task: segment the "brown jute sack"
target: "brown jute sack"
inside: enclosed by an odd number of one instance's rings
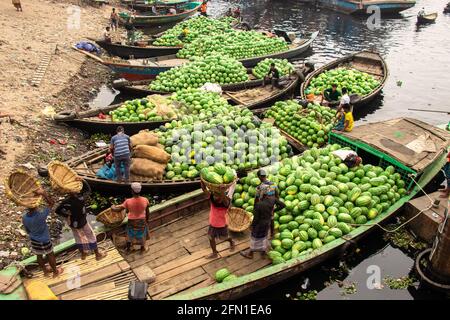
[[[152,160],[141,158],[133,158],[131,163],[130,170],[133,174],[150,178],[158,180],[162,180],[162,179],[166,165],[152,161]]]
[[[158,137],[153,133],[147,130],[141,130],[139,133],[134,135],[130,137],[131,142],[133,146],[142,145],[146,145],[155,146],[158,142]]]
[[[134,156],[137,158],[143,158],[155,161],[159,163],[166,164],[167,164],[170,159],[170,155],[162,149],[161,149],[156,146],[141,145],[137,145],[134,149]]]

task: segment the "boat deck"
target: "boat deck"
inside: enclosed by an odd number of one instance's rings
[[[43,272],[39,270],[35,272],[32,280],[42,281],[62,300],[121,300],[128,299],[128,292],[129,282],[137,279],[130,266],[114,246],[109,240],[98,245],[106,250],[107,256],[99,261],[95,260],[95,255],[90,255],[83,261],[76,252],[58,256],[58,261],[64,261],[60,266],[64,268],[63,274],[55,278],[51,277],[44,277]],[[24,282],[29,281],[25,278]]]
[[[253,272],[270,264],[270,259],[262,258],[260,254],[255,254],[253,260],[246,259],[239,254],[240,251],[249,247],[249,231],[239,234],[231,234],[236,244],[235,250],[230,251],[228,242],[218,243],[219,258],[212,259],[206,258],[211,252],[207,236],[209,208],[157,228],[150,233],[149,247],[145,254],[136,252],[124,257],[138,278],[140,274],[140,269],[144,266],[151,268],[156,276],[156,280],[149,285],[148,293],[150,298],[156,300],[165,298],[183,292],[189,292],[215,283],[215,272],[219,269],[227,267],[233,274],[239,276]]]

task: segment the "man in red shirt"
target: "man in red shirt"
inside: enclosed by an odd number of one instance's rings
[[[212,252],[207,258],[218,258],[218,252],[216,246],[216,238],[220,239],[224,239],[230,243],[230,251],[234,250],[235,244],[231,237],[229,236],[226,221],[226,214],[231,202],[230,201],[226,194],[210,193],[202,182],[201,184],[203,191],[209,195],[210,201],[210,210],[209,221],[208,236]]]

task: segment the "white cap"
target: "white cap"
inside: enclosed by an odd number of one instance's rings
[[[139,193],[140,193],[142,188],[141,184],[138,182],[135,182],[131,183],[131,189],[134,191],[132,192]]]

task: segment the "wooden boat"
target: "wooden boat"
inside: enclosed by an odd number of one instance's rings
[[[358,107],[371,101],[381,92],[386,82],[389,73],[387,65],[383,58],[378,53],[367,51],[362,51],[357,53],[351,54],[331,62],[310,73],[302,84],[300,89],[300,93],[303,100],[307,98],[305,92],[313,78],[326,71],[338,68],[352,68],[372,75],[381,84],[370,93],[364,96],[352,95],[350,96],[353,107]],[[321,102],[321,96],[316,96],[315,99],[317,102]]]
[[[227,300],[240,298],[291,277],[320,264],[330,258],[339,255],[345,249],[348,241],[356,242],[370,233],[394,215],[408,201],[415,197],[435,176],[446,162],[446,150],[449,146],[450,134],[419,121],[411,119],[395,119],[379,123],[365,125],[355,128],[353,132],[342,135],[332,133],[331,141],[347,145],[361,155],[366,163],[384,166],[393,165],[402,176],[410,181],[407,193],[384,212],[380,214],[368,224],[356,228],[344,237],[337,239],[310,253],[301,255],[282,264],[272,265],[270,261],[257,255],[251,261],[243,257],[238,252],[249,247],[249,231],[233,235],[236,242],[236,250],[230,251],[226,242],[218,244],[219,257],[212,259],[205,258],[210,252],[207,236],[209,203],[200,189],[151,207],[149,220],[150,232],[149,250],[145,254],[135,253],[119,256],[109,241],[105,241],[114,260],[106,260],[99,265],[91,255],[83,263],[80,258],[67,258],[76,249],[73,239],[54,248],[59,261],[66,261],[64,265],[80,266],[80,272],[82,287],[75,290],[66,285],[68,275],[63,275],[57,278],[45,278],[41,272],[37,273],[35,278],[43,281],[62,299],[79,292],[78,299],[126,299],[127,286],[130,280],[144,279],[146,269],[151,268],[156,276],[155,281],[149,284],[148,299],[190,300],[203,299]],[[214,276],[215,271],[225,267],[239,277],[226,283],[215,283]],[[416,141],[417,137],[421,137],[434,144],[436,148],[429,152],[404,141]],[[97,231],[103,235],[105,231],[114,239],[118,239],[123,232],[121,228],[114,230],[101,229]],[[36,262],[36,257],[31,257],[21,263],[28,265]],[[98,290],[109,282],[111,287],[109,292]],[[411,147],[406,154],[395,144]],[[14,297],[20,298],[20,287],[18,292],[13,292]],[[386,139],[391,141],[390,145],[384,143]],[[1,300],[9,296],[0,296]],[[400,130],[404,135],[397,135]],[[373,132],[384,132],[377,135]]]
[[[437,18],[438,14],[439,13],[433,13],[429,14],[421,15],[417,16],[417,24],[423,24],[434,23]]]
[[[58,113],[54,116],[54,120],[58,123],[64,123],[89,133],[96,133],[115,134],[118,125],[123,126],[127,134],[135,134],[142,130],[147,129],[151,130],[159,128],[162,125],[171,120],[165,121],[153,121],[131,122],[113,122],[108,115],[109,112],[118,108],[123,104],[116,104],[108,106],[94,109],[78,113],[71,111],[63,111]],[[102,119],[97,116],[102,113],[108,116],[104,119]]]
[[[130,57],[138,59],[143,58],[156,57],[160,56],[173,55],[177,53],[183,46],[174,46],[170,47],[166,46],[155,46],[150,43],[153,41],[148,41],[148,45],[144,46],[138,46],[128,45],[116,42],[110,43],[103,40],[94,40],[98,45],[110,54],[125,59],[130,59]]]
[[[169,7],[187,3],[190,0],[182,0],[168,1],[158,0],[160,1],[155,1],[151,4],[148,4],[144,1],[135,1],[132,3],[128,3],[128,8],[143,12],[150,11],[152,10],[152,6],[155,5],[157,9],[163,9]]]
[[[353,15],[362,16],[366,16],[372,14],[372,11],[370,10],[370,6],[376,6],[381,14],[397,14],[400,12],[410,8],[414,6],[416,2],[415,0],[317,0],[316,2],[318,6],[322,7],[339,12]]]
[[[174,55],[170,55],[144,59],[136,59],[128,60],[112,59],[108,57],[101,57],[76,48],[73,48],[76,50],[111,68],[116,73],[121,77],[130,80],[138,80],[153,79],[160,73],[168,70],[171,68],[181,65],[189,61],[186,59],[179,59]],[[318,30],[311,35],[309,39],[300,40],[289,45],[290,49],[282,52],[240,60],[246,68],[253,67],[259,62],[267,58],[275,58],[288,59],[299,55],[310,48],[311,44],[318,35]]]
[[[187,2],[189,3],[182,4],[178,6],[178,9],[182,9],[185,11],[175,14],[167,14],[161,15],[145,14],[133,15],[133,25],[136,27],[140,27],[155,26],[178,22],[184,20],[184,19],[197,13],[202,3],[203,2]],[[127,19],[130,14],[121,12],[118,16],[122,19]]]

